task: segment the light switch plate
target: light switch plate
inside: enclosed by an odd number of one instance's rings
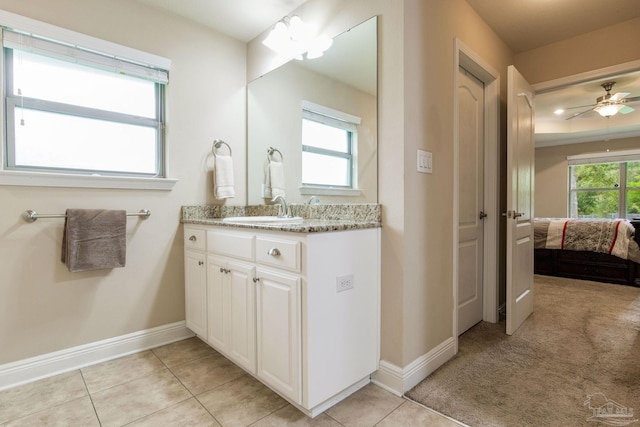
[[[418,149],[417,152],[417,172],[431,174],[433,170],[432,165],[432,154],[431,152]]]

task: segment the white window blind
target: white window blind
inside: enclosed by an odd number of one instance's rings
[[[610,163],[620,163],[640,160],[640,150],[628,150],[626,151],[618,151],[610,152],[594,153],[570,156],[567,156],[568,165],[571,166],[591,164]]]
[[[130,76],[141,78],[162,84],[168,84],[168,71],[149,65],[138,63],[115,56],[96,52],[81,47],[50,40],[45,38],[4,28],[3,33],[3,45],[6,47],[53,57],[71,62]]]
[[[309,102],[310,101],[303,101],[302,105],[303,115],[304,118],[330,126],[353,132],[357,132],[357,127],[361,122],[361,118],[356,116],[352,115],[321,105]]]

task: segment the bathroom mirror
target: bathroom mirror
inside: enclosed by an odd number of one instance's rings
[[[282,161],[281,169],[284,173],[284,189],[288,203],[306,203],[314,194],[323,203],[377,203],[377,18],[373,17],[334,38],[332,46],[320,58],[291,61],[249,83],[248,88],[248,132],[247,166],[248,204],[262,204],[270,202],[269,192],[264,193],[265,173],[268,169],[268,158],[274,161]],[[348,117],[357,121],[350,155],[352,160],[346,171],[352,170],[352,182],[348,185],[336,185],[316,186],[302,185],[303,143],[303,104],[307,110],[311,104],[332,117],[336,111],[342,114],[338,120]],[[336,173],[336,164],[346,164],[341,160],[330,166],[321,166],[321,176]],[[269,156],[269,147],[279,150]]]

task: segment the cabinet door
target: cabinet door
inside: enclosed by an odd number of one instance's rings
[[[228,298],[225,288],[226,273],[226,260],[221,258],[209,255],[207,258],[207,301],[208,329],[207,342],[218,350],[224,353],[227,349],[227,339],[225,314],[225,302]]]
[[[203,338],[207,336],[207,309],[205,256],[203,253],[191,251],[185,251],[185,308],[186,326],[195,333]]]
[[[257,358],[258,362],[257,371],[257,376],[266,383],[296,403],[301,403],[301,334],[300,292],[301,278],[258,268],[256,274],[259,280],[257,290]]]
[[[228,312],[228,327],[227,356],[251,373],[256,373],[256,319],[255,315],[256,309],[256,285],[253,279],[255,270],[253,266],[237,262],[229,261],[227,265],[228,271],[226,275],[228,298],[228,303],[225,308]]]

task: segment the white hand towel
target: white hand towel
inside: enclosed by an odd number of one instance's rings
[[[285,188],[284,171],[283,162],[269,161],[266,177],[265,188],[265,197],[271,198],[275,197],[279,195],[285,198]]]
[[[235,197],[232,156],[216,155],[215,158],[213,177],[214,195],[216,199],[223,199]]]

